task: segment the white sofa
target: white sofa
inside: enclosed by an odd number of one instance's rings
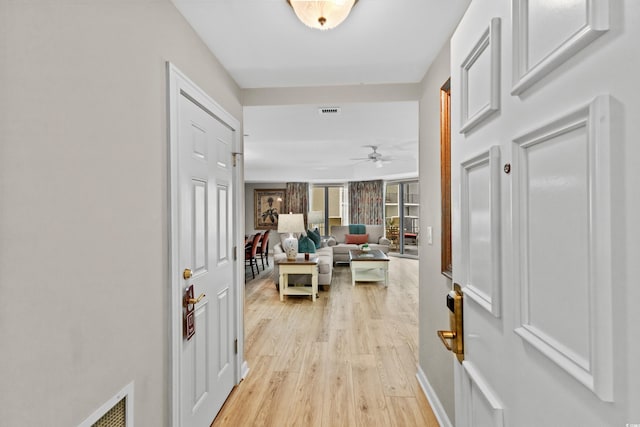
[[[346,234],[349,234],[349,225],[344,226],[331,226],[331,235],[327,242],[328,246],[333,249],[333,263],[349,263],[349,250],[353,249],[357,249],[361,246],[357,244],[349,244],[345,243]],[[379,249],[385,254],[389,252],[390,241],[385,236],[385,230],[384,225],[365,225],[366,231],[368,235],[368,242],[370,249]]]

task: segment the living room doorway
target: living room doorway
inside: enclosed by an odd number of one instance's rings
[[[419,225],[419,210],[420,206],[419,191],[419,182],[415,179],[414,181],[390,182],[386,184],[385,193],[385,215],[386,235],[391,242],[390,252],[411,257],[418,257]]]

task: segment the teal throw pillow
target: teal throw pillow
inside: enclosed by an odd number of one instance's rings
[[[321,242],[322,240],[319,232],[317,228],[314,230],[307,230],[307,235],[314,243],[316,249],[319,249],[321,246]]]
[[[363,224],[350,224],[349,227],[349,234],[366,234],[366,226]]]
[[[298,252],[301,253],[314,253],[316,252],[316,248],[314,243],[310,238],[306,236],[303,236],[299,239],[298,244]]]

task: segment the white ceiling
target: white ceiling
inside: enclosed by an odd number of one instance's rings
[[[319,31],[308,28],[299,21],[285,0],[171,0],[242,89],[264,88],[406,83],[417,83],[422,79],[432,61],[454,29],[470,0],[360,0],[344,23],[330,31]],[[300,105],[257,107],[245,107],[244,123],[245,131],[245,179],[249,181],[287,181],[336,182],[352,179],[417,177],[418,108],[417,103],[340,104],[341,115],[328,118],[317,113],[317,107],[334,105]],[[380,145],[379,152],[396,159],[377,169],[373,164],[355,164],[346,160],[353,157],[365,157],[370,150],[362,145]],[[306,163],[308,158],[316,158],[316,163]]]
[[[301,105],[249,107],[244,108],[245,132],[245,179],[250,182],[273,182],[294,181],[331,183],[379,178],[390,179],[416,178],[417,174],[418,120],[418,102],[397,102],[393,103],[342,104],[338,114],[320,114],[316,105]],[[393,159],[378,168],[372,161],[352,159],[366,158],[373,151],[365,145],[377,145],[379,154]],[[256,142],[254,135],[260,135]]]

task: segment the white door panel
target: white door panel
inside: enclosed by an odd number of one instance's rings
[[[461,237],[464,265],[461,264],[465,295],[472,299],[496,317],[500,317],[501,291],[501,280],[500,261],[501,251],[500,228],[500,155],[498,146],[492,146],[486,151],[461,163],[461,212],[463,212],[461,224]]]
[[[579,31],[587,20],[587,9],[583,1],[575,1],[539,0],[537,1],[526,1],[526,12],[528,19],[526,20],[528,36],[527,63],[531,65],[537,64],[543,59],[553,52],[556,47]]]
[[[218,185],[217,190],[217,201],[219,208],[217,220],[217,231],[218,237],[217,241],[218,245],[217,249],[218,259],[217,258],[218,263],[226,263],[230,262],[229,255],[229,251],[232,245],[230,232],[231,228],[229,224],[230,216],[229,210],[230,208],[228,187],[224,185]]]
[[[182,341],[182,385],[181,425],[196,427],[210,425],[235,383],[233,364],[234,347],[233,318],[233,263],[230,258],[232,239],[232,230],[230,194],[231,173],[229,158],[233,132],[208,111],[185,96],[181,96],[179,102],[178,142],[179,208],[179,263],[181,267],[191,269],[194,276],[183,281],[183,292],[190,285],[194,285],[194,297],[204,296],[195,306],[195,336]]]
[[[624,306],[627,286],[616,287],[612,234],[616,218],[624,218],[621,188],[636,184],[622,182],[623,174],[616,174],[611,152],[623,152],[613,144],[628,144],[617,127],[626,125],[615,113],[624,111],[625,105],[616,104],[614,90],[638,111],[638,99],[620,91],[619,79],[634,83],[633,70],[624,66],[624,55],[638,55],[639,25],[617,26],[615,35],[607,33],[610,8],[614,17],[631,12],[640,24],[640,7],[631,1],[574,0],[570,1],[474,0],[451,40],[453,281],[461,284],[464,295],[464,329],[465,361],[455,364],[456,426],[608,426],[640,423],[630,415],[638,412],[626,396],[632,388],[624,376],[639,369],[637,360],[630,362],[623,348],[638,353],[638,344],[628,341],[627,328],[614,308]],[[490,42],[502,47],[497,54],[500,101],[495,109],[467,127],[468,109],[478,105],[474,99],[485,98],[496,76],[482,60],[476,63],[478,74],[469,68],[469,54],[477,49],[479,39],[495,22],[500,22],[499,40]],[[613,68],[609,48],[620,52]],[[618,256],[625,256],[624,249],[618,248]]]
[[[609,96],[599,96],[590,103],[514,140],[514,167],[518,172],[513,181],[514,227],[515,248],[519,254],[514,263],[520,287],[520,327],[516,328],[517,333],[605,401],[611,401],[613,372],[612,319],[611,225],[609,133]]]
[[[490,384],[478,371],[472,362],[465,361],[462,369],[465,375],[465,383],[462,391],[466,406],[464,409],[466,413],[465,418],[472,421],[473,426],[502,427],[504,423],[503,405]]]

